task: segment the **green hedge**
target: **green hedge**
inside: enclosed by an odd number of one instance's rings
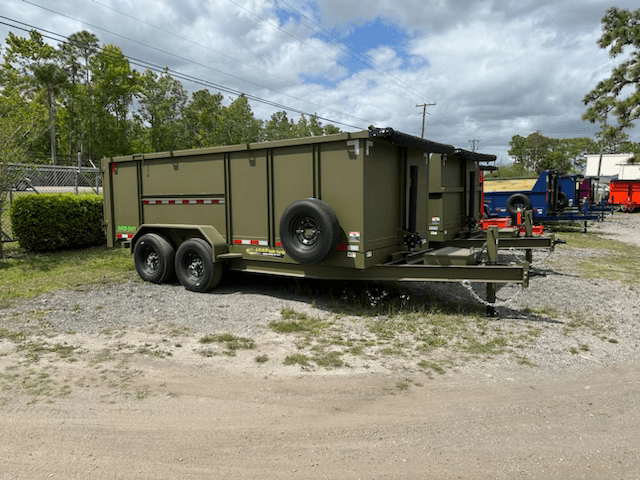
[[[89,194],[85,195],[63,194],[21,195],[14,199],[10,214],[14,235],[20,246],[28,250],[38,252],[82,248],[96,245],[105,244],[106,240],[103,225],[103,200],[101,196]]]

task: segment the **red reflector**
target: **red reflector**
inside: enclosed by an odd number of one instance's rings
[[[347,251],[348,249],[348,245],[346,244],[341,244],[336,247],[336,250],[341,251]]]
[[[175,200],[169,200],[168,203],[171,204],[175,204]]]
[[[158,204],[162,204],[162,200],[156,200],[155,202],[156,206]]]
[[[242,244],[242,240],[234,239],[234,244]]]
[[[276,242],[276,247],[281,247],[283,246],[282,242]]]
[[[189,202],[189,200],[182,200],[182,204],[188,204]]]
[[[204,204],[204,200],[196,200],[196,204]]]
[[[259,245],[259,241],[257,240],[252,240],[250,241],[251,245]]]
[[[149,203],[149,201],[147,200],[143,200],[143,204],[148,205]]]

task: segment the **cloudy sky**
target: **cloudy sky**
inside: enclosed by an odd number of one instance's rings
[[[526,136],[536,131],[553,138],[592,136],[599,127],[582,121],[583,97],[619,63],[596,45],[601,33],[600,20],[609,6],[637,10],[637,0],[397,0],[119,0],[2,0],[0,34],[3,44],[8,32],[29,36],[17,27],[43,29],[63,37],[82,30],[92,31],[103,43],[120,45],[125,55],[290,108],[289,117],[297,120],[300,112],[314,113],[348,131],[364,129],[371,124],[421,136],[423,108],[415,105],[436,104],[426,108],[425,138],[469,149],[471,140],[476,140],[480,152],[496,154],[500,163],[508,163],[509,142],[514,135]],[[280,108],[253,100],[252,107],[257,117],[267,119]],[[182,81],[189,92],[203,88],[201,83]],[[628,132],[634,141],[640,141],[640,126]]]

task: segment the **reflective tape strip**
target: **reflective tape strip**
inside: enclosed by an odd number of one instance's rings
[[[134,235],[135,234],[116,234],[116,238],[119,239],[132,239]]]
[[[359,252],[359,246],[355,245],[340,244],[335,248],[340,251],[344,251]]]
[[[237,245],[251,245],[268,246],[268,242],[263,240],[254,240],[238,239],[234,239],[234,244]]]
[[[144,205],[183,205],[212,204],[224,204],[226,199],[144,199],[143,202]]]

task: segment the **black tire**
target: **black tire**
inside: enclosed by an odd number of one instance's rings
[[[506,205],[507,210],[512,214],[516,214],[520,211],[521,212],[527,210],[531,208],[530,200],[527,195],[521,194],[519,193],[511,195],[507,200]]]
[[[175,256],[175,269],[178,279],[183,286],[188,290],[196,292],[205,292],[210,290],[217,286],[221,279],[222,271],[221,264],[215,264],[211,246],[205,241],[199,238],[191,238],[180,245]]]
[[[172,245],[163,237],[157,234],[151,233],[142,235],[136,243],[134,249],[134,261],[137,272],[142,279],[154,283],[160,283],[165,282],[173,276],[175,251]]]
[[[340,237],[340,225],[337,217],[329,205],[322,201],[314,198],[309,198],[294,202],[285,209],[280,221],[279,234],[285,251],[289,257],[301,264],[314,264],[324,259],[338,244]]]
[[[569,203],[569,200],[567,196],[564,192],[559,192],[558,197],[558,205],[560,209],[564,209],[568,207]]]

